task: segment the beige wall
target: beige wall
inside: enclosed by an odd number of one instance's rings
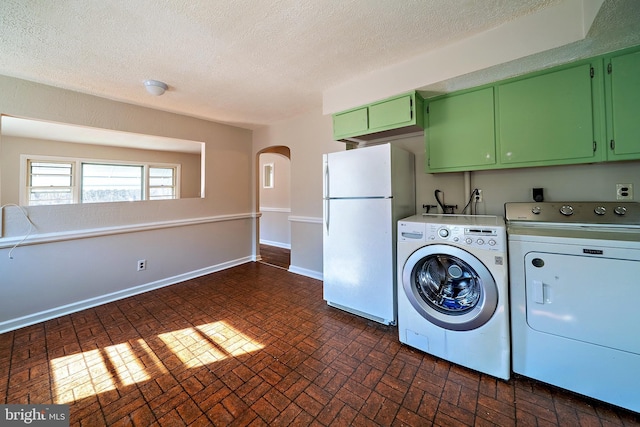
[[[171,200],[56,206],[36,206],[25,209],[34,225],[28,238],[11,253],[11,248],[22,240],[29,227],[19,208],[8,206],[2,210],[0,241],[0,268],[3,297],[0,301],[0,332],[12,329],[111,300],[184,280],[255,259],[253,245],[255,231],[253,165],[252,134],[249,130],[118,102],[7,77],[0,76],[0,114],[205,142],[205,197]],[[139,259],[147,259],[147,269],[141,272],[135,271]],[[0,136],[0,158],[7,154]]]

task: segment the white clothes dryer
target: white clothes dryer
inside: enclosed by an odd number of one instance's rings
[[[397,266],[398,276],[398,325],[400,342],[454,363],[506,380],[510,378],[511,368],[510,359],[509,305],[506,227],[503,218],[498,216],[462,215],[434,215],[424,214],[405,218],[398,222]]]

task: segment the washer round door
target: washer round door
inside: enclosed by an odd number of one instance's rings
[[[423,317],[434,324],[449,330],[463,331],[475,329],[485,324],[494,315],[498,302],[498,294],[496,282],[487,267],[478,259],[468,252],[453,246],[438,244],[423,247],[412,254],[405,263],[402,273],[402,287],[412,306]]]

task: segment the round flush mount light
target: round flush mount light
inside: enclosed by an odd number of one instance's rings
[[[154,80],[145,80],[144,85],[146,89],[151,95],[158,96],[162,95],[168,89],[168,85],[165,83],[160,81]]]

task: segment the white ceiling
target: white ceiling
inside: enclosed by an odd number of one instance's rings
[[[251,128],[291,117],[322,105],[324,92],[357,78],[416,57],[559,4],[577,0],[190,0],[0,0],[0,74],[154,108]],[[159,98],[148,95],[143,86],[144,79],[157,79],[169,84],[169,91]],[[607,0],[607,2],[640,3],[635,0]]]

